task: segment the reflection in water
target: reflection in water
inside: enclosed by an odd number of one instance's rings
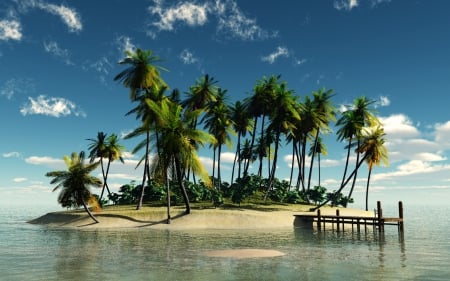
[[[40,263],[33,268],[32,279],[28,278],[31,273],[19,268],[15,276],[8,276],[7,280],[190,280],[353,280],[360,275],[368,276],[367,280],[402,279],[409,269],[404,243],[400,243],[396,237],[388,233],[383,237],[379,237],[377,233],[354,233],[347,231],[318,231],[314,229],[294,228],[244,231],[236,230],[204,230],[178,231],[147,229],[80,231],[61,229],[49,229],[41,227],[30,227],[23,235],[27,237],[34,235],[33,244],[25,246],[27,251],[34,248],[34,256],[28,257],[27,264]],[[238,259],[206,256],[204,252],[228,249],[270,249],[285,253],[284,256],[251,259]],[[4,248],[1,254],[9,255]]]

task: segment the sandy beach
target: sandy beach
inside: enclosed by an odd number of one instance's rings
[[[183,215],[184,208],[173,208],[171,211],[171,224],[166,224],[167,214],[165,208],[145,207],[139,211],[134,210],[132,206],[121,208],[107,208],[99,212],[93,212],[100,223],[94,223],[92,219],[82,210],[54,212],[46,214],[29,222],[35,224],[46,225],[52,227],[66,227],[80,229],[82,230],[112,228],[137,228],[146,227],[158,229],[255,229],[293,227],[294,219],[294,215],[308,212],[309,206],[300,206],[292,210],[263,208],[261,209],[242,209],[236,208],[230,209],[222,208],[200,209],[192,209],[190,215]],[[367,212],[359,209],[343,208],[339,208],[342,215],[373,216],[373,212]],[[334,214],[337,208],[326,207],[321,209],[322,214]]]

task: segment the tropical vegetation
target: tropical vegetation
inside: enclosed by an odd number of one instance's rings
[[[352,196],[361,166],[366,163],[368,167],[368,176],[366,180],[366,210],[372,169],[375,165],[388,164],[384,130],[374,111],[375,102],[364,96],[359,97],[339,111],[331,100],[335,95],[332,89],[321,88],[302,98],[278,75],[263,77],[257,81],[250,95],[242,100],[230,102],[227,90],[213,77],[207,74],[199,78],[182,96],[178,89],[171,90],[160,74],[163,68],[156,64],[161,61],[149,51],[138,50],[125,53],[126,57],[119,63],[127,67],[114,78],[128,89],[133,108],[125,115],[134,115],[137,121],[137,127],[123,139],[137,139],[137,145],[130,151],[134,154],[142,153],[136,168],[142,166],[142,179],[139,184],[134,181],[121,187],[118,192],[111,192],[107,183],[110,164],[117,159],[123,162],[122,153],[126,150],[119,142],[117,135],[98,132],[97,138],[89,139],[90,164],[82,164],[82,157],[71,160],[68,170],[79,169],[78,174],[63,175],[79,176],[86,180],[75,187],[72,181],[66,183],[59,202],[64,206],[84,206],[90,195],[86,185],[99,183],[86,175],[100,164],[103,180],[100,202],[110,201],[114,204],[136,204],[136,209],[142,208],[143,204],[167,204],[167,222],[170,223],[170,205],[184,202],[186,215],[190,213],[190,202],[210,202],[215,206],[227,203],[240,204],[246,200],[256,200],[261,203],[295,203],[314,204],[316,209],[326,204],[346,206],[354,201]],[[321,183],[321,158],[328,153],[325,141],[333,133],[333,126],[337,128],[336,135],[337,141],[345,143],[346,162],[340,184],[330,193]],[[290,158],[290,177],[284,180],[278,180],[278,160],[283,146],[292,148]],[[221,169],[222,155],[224,145],[235,154],[230,180],[224,179]],[[199,157],[199,149],[211,148],[213,161],[212,174],[208,174]],[[49,172],[47,176],[54,176],[52,183],[62,181],[59,172]],[[249,172],[251,164],[258,168],[255,174]],[[105,189],[108,193],[108,200],[102,200]],[[106,169],[104,163],[107,158]]]

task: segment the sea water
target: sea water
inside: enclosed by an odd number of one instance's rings
[[[294,228],[255,230],[159,230],[146,228],[107,230],[88,230],[60,229],[30,224],[26,222],[47,212],[46,208],[10,207],[0,209],[0,280],[194,280],[450,280],[450,222],[448,218],[450,208],[446,206],[409,206],[405,205],[405,230],[403,235],[399,235],[396,226],[387,226],[383,235],[371,228],[359,232],[352,232],[351,228],[343,231]],[[242,259],[211,257],[205,255],[206,251],[227,249],[268,249],[284,252],[284,256],[277,257]],[[393,207],[392,216],[398,215]]]

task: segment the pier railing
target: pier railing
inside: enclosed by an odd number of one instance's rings
[[[380,201],[377,201],[377,208],[373,217],[367,216],[348,216],[346,215],[342,216],[338,208],[335,215],[323,215],[319,208],[316,213],[311,213],[295,214],[295,221],[300,220],[302,224],[312,225],[315,223],[318,229],[325,228],[326,224],[331,224],[331,228],[336,228],[337,231],[344,230],[345,225],[351,225],[353,232],[355,227],[358,233],[363,225],[365,230],[366,228],[371,226],[378,229],[379,232],[384,232],[385,225],[397,225],[399,233],[404,231],[403,204],[401,200],[398,204],[399,217],[384,217]]]

